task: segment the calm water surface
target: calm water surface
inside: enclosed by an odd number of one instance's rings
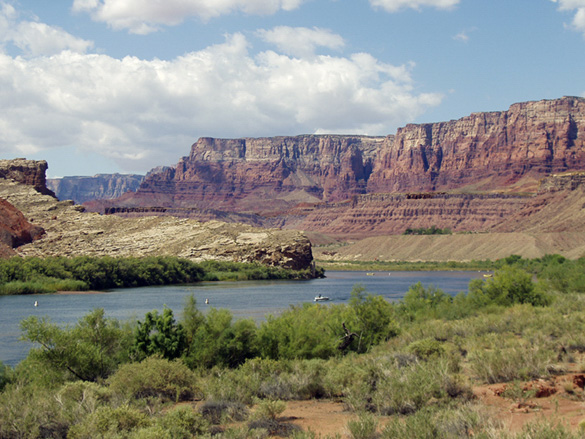
[[[347,303],[353,286],[360,283],[370,293],[383,296],[390,301],[400,300],[411,285],[420,282],[427,287],[433,285],[452,295],[466,291],[470,280],[483,277],[479,272],[376,272],[374,276],[369,276],[364,272],[327,272],[327,278],[304,281],[271,281],[213,282],[190,285],[120,289],[97,294],[38,295],[16,296],[0,296],[0,361],[7,365],[14,366],[26,356],[31,344],[17,340],[21,334],[19,322],[30,315],[49,318],[53,322],[61,324],[74,324],[81,317],[96,308],[104,308],[107,317],[119,319],[142,319],[147,312],[155,309],[162,310],[165,305],[173,310],[176,317],[180,316],[187,297],[194,294],[199,308],[204,312],[210,307],[230,309],[236,318],[252,318],[260,321],[268,314],[278,314],[290,306],[312,301],[317,294],[329,296],[332,304]],[[210,305],[205,305],[205,299],[209,299]],[[34,307],[34,301],[38,301],[38,306]]]

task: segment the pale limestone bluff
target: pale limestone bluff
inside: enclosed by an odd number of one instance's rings
[[[39,194],[33,187],[10,180],[0,179],[0,198],[6,199],[32,221],[45,230],[46,236],[41,239],[17,248],[17,254],[24,256],[76,256],[80,255],[103,256],[128,256],[173,255],[197,261],[206,260],[218,260],[244,262],[253,262],[295,269],[310,268],[312,261],[311,244],[301,232],[260,229],[240,224],[228,224],[215,221],[203,223],[193,220],[170,217],[123,218],[86,212],[82,206],[74,205],[72,201],[59,201],[53,197]]]
[[[78,205],[90,200],[117,198],[129,191],[134,193],[144,179],[144,175],[128,174],[116,174],[98,174],[91,177],[79,176],[70,176],[53,179],[47,179],[47,185],[49,189],[53,191],[60,200],[74,200]]]

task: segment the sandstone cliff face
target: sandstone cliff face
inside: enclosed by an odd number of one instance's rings
[[[396,135],[384,137],[336,136],[305,136],[250,139],[223,139],[201,138],[193,145],[189,156],[182,158],[174,168],[165,168],[149,174],[136,192],[127,194],[113,201],[94,205],[95,210],[112,207],[126,215],[162,209],[169,214],[202,219],[221,218],[221,212],[244,215],[238,221],[352,237],[402,233],[407,227],[448,227],[456,231],[486,231],[523,209],[527,200],[520,197],[505,197],[507,193],[536,193],[541,178],[554,173],[585,170],[585,98],[565,97],[560,99],[514,104],[506,111],[474,114],[455,121],[407,126],[398,130]],[[419,200],[406,197],[403,193],[434,193],[432,199]]]
[[[0,160],[0,178],[13,180],[31,186],[40,193],[45,195],[54,196],[56,195],[46,187],[46,170],[48,169],[48,165],[46,161],[27,160],[23,158],[17,158],[19,159],[7,160]]]
[[[337,202],[360,194],[466,190],[535,191],[539,179],[551,173],[585,169],[585,98],[566,97],[561,99],[513,104],[508,111],[474,114],[455,121],[407,126],[398,130],[395,136],[380,137],[338,136],[307,136],[248,139],[219,139],[203,138],[193,145],[189,156],[182,158],[176,166],[148,176],[135,194],[116,201],[117,206],[144,206],[191,207],[268,214],[284,210],[300,203]]]
[[[81,204],[89,200],[117,198],[129,191],[134,192],[143,180],[145,176],[132,174],[127,175],[119,174],[99,174],[92,177],[73,176],[56,179],[47,179],[47,185],[49,189],[53,191],[60,200],[74,200],[76,203]]]
[[[203,138],[193,145],[189,156],[180,160],[175,169],[169,169],[146,178],[136,195],[124,200],[124,205],[136,205],[146,203],[153,199],[165,206],[191,206],[219,209],[234,209],[242,212],[277,211],[300,202],[312,202],[344,199],[351,195],[364,193],[379,148],[384,138],[349,136],[298,136],[250,139],[219,139]]]
[[[550,173],[585,169],[585,98],[566,97],[561,99],[513,104],[507,112],[477,113],[456,121],[418,125],[410,125],[399,129],[393,141],[385,143],[368,182],[368,192],[430,191],[454,189],[469,186],[484,190],[505,188],[516,183],[523,178],[531,177],[535,180]]]

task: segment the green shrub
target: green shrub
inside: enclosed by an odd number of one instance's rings
[[[505,267],[495,272],[493,277],[483,281],[478,279],[471,281],[470,286],[469,299],[477,307],[486,306],[492,304],[504,306],[510,306],[514,304],[530,304],[534,306],[545,306],[551,304],[551,296],[545,292],[542,284],[535,284],[532,280],[532,275],[526,271],[513,267]]]
[[[293,306],[276,318],[269,316],[267,320],[262,323],[258,331],[258,340],[261,356],[274,359],[317,358],[329,358],[337,353],[338,338],[335,333],[335,329],[330,327],[331,316],[329,307],[316,304],[305,303],[299,306]],[[343,329],[340,321],[339,330]]]
[[[250,319],[239,320],[232,324],[233,314],[228,310],[211,308],[208,313],[204,316],[191,312],[188,322],[189,336],[192,340],[185,356],[186,363],[193,368],[209,368],[216,366],[236,367],[249,359],[258,356],[257,329],[255,322]]]
[[[48,285],[38,281],[11,281],[0,286],[0,295],[14,295],[37,294],[42,294],[53,293],[57,291],[52,285]]]
[[[427,359],[433,356],[440,356],[445,354],[445,349],[442,343],[432,338],[426,338],[419,340],[412,343],[407,347],[407,351],[415,355],[420,359]]]
[[[247,419],[249,415],[248,409],[243,404],[229,401],[212,401],[208,400],[200,407],[199,411],[206,420],[212,424],[218,425],[219,424],[226,420],[234,422],[243,421]]]
[[[254,419],[265,419],[276,420],[286,409],[286,403],[281,400],[263,400],[258,403],[253,415]]]
[[[139,360],[149,356],[155,355],[159,355],[167,359],[174,359],[180,357],[186,349],[186,334],[182,324],[175,321],[172,310],[165,307],[161,315],[155,310],[146,314],[143,322],[138,321],[134,337],[134,341],[133,350]]]
[[[84,417],[96,411],[100,407],[111,403],[111,393],[108,388],[95,383],[79,381],[64,384],[55,394],[55,399],[62,411],[64,416],[70,425],[78,423],[82,421]]]
[[[147,398],[152,397],[159,398],[164,401],[183,401],[192,399],[196,392],[195,383],[195,377],[192,371],[179,360],[170,361],[162,358],[150,357],[139,363],[131,363],[121,366],[116,373],[111,376],[108,381],[112,392],[135,398]]]
[[[519,379],[524,380],[548,376],[550,365],[556,361],[557,354],[549,349],[538,346],[534,346],[524,340],[518,340],[511,338],[506,340],[499,336],[491,347],[486,348],[479,346],[469,353],[469,362],[472,373],[482,382],[489,383],[507,382]]]
[[[115,408],[108,406],[104,406],[99,408],[94,412],[86,417],[79,423],[72,426],[67,435],[67,439],[126,438],[132,432],[151,425],[151,421],[147,416],[136,409],[125,405]]]
[[[568,427],[559,422],[543,420],[528,423],[522,428],[521,432],[515,435],[515,439],[578,439],[583,437],[580,432],[574,432]]]
[[[53,391],[45,388],[41,388],[31,385],[23,385],[14,383],[7,386],[0,395],[0,438],[12,438],[35,439],[42,437],[65,437],[69,426],[67,422],[62,415],[61,408],[55,402]]]
[[[75,326],[64,328],[49,321],[32,316],[22,321],[23,339],[40,345],[40,349],[32,349],[29,354],[37,363],[41,363],[73,378],[88,381],[94,381],[109,376],[121,362],[127,361],[130,341],[130,333],[127,329],[120,326],[117,320],[105,318],[104,309],[96,309],[79,320]]]
[[[453,304],[453,298],[442,291],[432,286],[426,288],[420,282],[411,286],[400,303],[399,308],[400,313],[409,321],[420,319],[436,318]]]
[[[501,424],[490,416],[486,407],[475,404],[465,404],[458,407],[432,407],[426,408],[412,415],[404,417],[393,417],[388,420],[381,432],[381,439],[425,439],[429,438],[444,439],[472,437],[486,438],[497,437],[506,437]]]
[[[5,366],[0,360],[0,392],[2,392],[5,387],[12,379],[12,377],[13,373],[11,368],[7,366]]]
[[[160,418],[155,422],[170,433],[172,438],[180,439],[181,438],[188,439],[199,436],[204,435],[209,432],[209,423],[201,414],[196,412],[191,407],[181,406],[168,411]]]
[[[361,413],[357,419],[348,421],[347,425],[347,429],[349,433],[349,437],[352,439],[376,439],[377,437],[378,420],[375,416],[369,413]]]

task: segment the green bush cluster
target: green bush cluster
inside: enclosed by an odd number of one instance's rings
[[[203,280],[208,281],[232,281],[255,280],[286,280],[309,279],[315,277],[319,278],[324,276],[324,270],[319,267],[313,269],[309,268],[302,270],[288,270],[280,267],[251,263],[241,263],[209,260],[199,263],[204,272]]]
[[[106,289],[190,283],[202,281],[233,280],[298,279],[307,279],[315,277],[323,277],[324,273],[323,269],[289,270],[278,267],[271,267],[259,264],[211,261],[196,263],[189,260],[171,256],[133,257],[100,257],[81,256],[72,258],[60,257],[38,258],[25,258],[15,257],[8,259],[0,259],[0,295],[19,294],[38,294],[62,291],[102,290]]]
[[[407,228],[403,233],[403,235],[439,235],[452,234],[451,228],[447,228],[441,229],[434,225],[427,228]]]

